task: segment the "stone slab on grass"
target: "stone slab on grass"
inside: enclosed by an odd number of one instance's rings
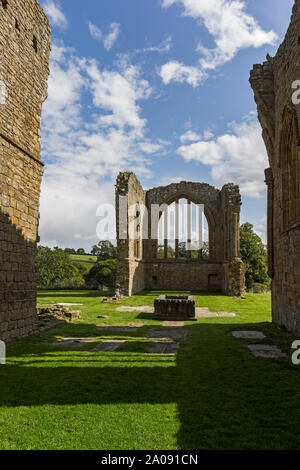
[[[268,358],[275,359],[285,357],[287,357],[287,354],[283,353],[276,345],[258,344],[250,344],[252,345],[248,345],[248,347],[252,354],[256,357]]]
[[[234,338],[243,339],[263,339],[266,337],[265,334],[259,331],[232,331],[232,335]]]
[[[213,318],[232,317],[236,317],[236,314],[232,312],[213,312],[208,309],[210,308],[204,307],[196,307],[196,317],[199,318]]]
[[[120,312],[135,312],[150,313],[154,313],[154,307],[148,306],[132,306],[134,307],[128,306],[121,306],[116,309],[116,310]]]
[[[184,321],[163,321],[162,324],[163,327],[183,327],[184,325]]]
[[[93,350],[93,351],[110,352],[117,350],[120,345],[126,342],[125,340],[104,340],[96,345],[96,346]]]
[[[185,340],[188,336],[189,332],[186,330],[182,328],[174,328],[169,330],[163,329],[151,329],[146,336],[152,340],[160,339],[176,341],[180,341]]]
[[[149,353],[152,354],[177,354],[179,348],[179,344],[174,342],[157,342],[150,348]]]
[[[93,343],[98,339],[94,337],[92,338],[87,338],[71,337],[67,337],[57,340],[56,342],[52,343],[52,346],[58,346],[67,347],[78,348],[82,347],[87,344],[92,343]]]

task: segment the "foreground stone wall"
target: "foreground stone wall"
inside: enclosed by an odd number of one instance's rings
[[[159,187],[144,191],[141,185],[133,173],[121,173],[118,177],[116,187],[116,206],[118,253],[117,293],[123,295],[131,295],[146,289],[158,289],[222,291],[229,295],[239,296],[245,291],[245,269],[240,257],[239,227],[241,198],[238,186],[229,183],[219,190],[207,184],[188,182],[174,183],[164,187]],[[209,226],[209,237],[210,255],[208,260],[199,257],[198,259],[176,257],[172,259],[166,257],[162,259],[157,257],[158,240],[153,236],[156,227],[151,227],[152,219],[152,212],[154,205],[167,206],[183,198],[196,204],[204,204],[204,210]],[[129,226],[133,220],[138,228],[138,239],[134,240],[134,235],[130,233]],[[120,214],[122,210],[121,205],[127,215],[125,224],[120,225]],[[142,204],[146,207],[147,211],[146,215],[142,213]]]
[[[266,145],[270,167],[266,171],[266,181],[268,188],[268,231],[269,273],[272,278],[272,300],[273,320],[277,323],[284,325],[292,331],[300,332],[300,178],[299,128],[300,118],[300,105],[292,98],[295,90],[292,86],[295,81],[300,80],[300,0],[296,0],[294,6],[290,25],[283,43],[274,58],[268,57],[266,63],[255,65],[251,73],[250,82],[254,92],[258,110],[258,115],[263,131],[263,137]]]
[[[42,104],[47,96],[47,81],[49,73],[50,35],[50,26],[44,11],[39,5],[37,0],[0,0],[0,189],[0,339],[5,341],[27,335],[35,331],[37,326],[36,303],[36,272],[34,264],[38,231],[40,186],[43,172],[43,164],[40,160],[40,133]]]

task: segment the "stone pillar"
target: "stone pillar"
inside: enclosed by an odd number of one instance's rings
[[[268,273],[271,278],[275,277],[274,276],[274,212],[273,208],[274,198],[274,182],[273,173],[271,168],[265,170],[265,182],[268,188],[267,203],[267,232],[268,254],[268,267],[269,265]]]
[[[188,200],[187,211],[187,257],[190,258],[191,258],[191,234],[192,228],[191,223],[191,202],[192,201]]]
[[[198,258],[201,259],[203,258],[203,222],[202,217],[203,213],[202,208],[200,205],[198,208],[198,231],[199,243]]]
[[[232,236],[232,245],[231,243],[232,257],[233,259],[238,258],[238,242],[239,234],[238,236],[239,226],[239,215],[235,212],[233,212],[232,215],[232,224],[231,228]]]
[[[179,253],[179,201],[180,200],[176,199],[175,204],[175,258],[178,259]]]
[[[164,258],[167,259],[168,257],[168,240],[169,242],[168,233],[168,208],[166,208],[166,209],[164,212]]]

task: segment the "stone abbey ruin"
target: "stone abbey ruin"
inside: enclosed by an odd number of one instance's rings
[[[263,131],[263,137],[267,150],[270,167],[265,171],[268,190],[268,236],[269,274],[272,279],[272,309],[274,322],[284,325],[289,329],[296,332],[300,332],[300,180],[299,176],[300,168],[299,136],[300,132],[300,104],[295,104],[293,96],[295,86],[299,87],[300,83],[294,83],[300,80],[300,0],[296,0],[294,6],[290,25],[285,38],[274,58],[268,57],[268,61],[260,65],[255,65],[251,73],[250,82],[254,92],[258,110],[258,115]]]
[[[174,183],[167,186],[144,190],[134,174],[126,172],[119,175],[116,186],[116,214],[118,249],[117,289],[121,295],[131,295],[145,289],[166,290],[198,290],[221,291],[229,295],[238,296],[245,291],[245,269],[240,257],[239,229],[241,198],[238,186],[231,184],[224,185],[221,191],[207,184],[188,182]],[[187,203],[187,214],[185,222],[185,230],[188,244],[192,235],[191,218],[191,204],[203,205],[209,229],[209,255],[207,259],[202,257],[201,247],[196,257],[191,256],[191,250],[187,250],[185,257],[179,257],[178,219],[179,203],[183,198]],[[174,233],[175,257],[169,258],[168,209],[175,202]],[[158,226],[161,215],[165,215],[163,257],[158,257]],[[136,221],[134,234],[129,228],[130,224]],[[154,209],[158,214],[157,218],[153,217]],[[125,213],[125,224],[121,220]]]
[[[1,264],[0,277],[0,339],[5,340],[26,336],[37,329],[36,296],[37,279],[35,267],[35,260],[38,231],[40,187],[43,171],[43,164],[40,159],[40,134],[42,105],[47,95],[47,81],[49,73],[50,35],[50,26],[44,11],[39,5],[37,0],[0,0],[0,189],[0,260]]]
[[[40,158],[41,107],[47,95],[47,81],[49,73],[50,27],[44,11],[36,0],[0,0],[0,188],[0,339],[5,341],[32,334],[37,329],[36,298],[37,277],[34,263],[38,237],[39,199],[43,165]],[[239,256],[239,218],[241,201],[238,187],[226,184],[220,191],[206,184],[184,182],[144,191],[133,173],[121,173],[117,182],[117,220],[119,264],[117,281],[119,293],[129,295],[144,289],[202,289],[214,291],[220,290],[230,295],[240,295],[244,289],[244,267]],[[272,281],[273,320],[294,331],[300,332],[300,222],[299,133],[300,105],[292,99],[294,83],[300,80],[300,0],[295,0],[290,27],[275,58],[268,57],[267,62],[253,67],[250,80],[255,96],[271,168],[266,170],[266,180],[268,187],[268,231],[269,271]],[[189,204],[204,204],[209,230],[209,258],[204,257],[201,248],[197,257],[179,257],[179,240],[175,240],[174,258],[168,256],[168,238],[164,240],[162,257],[158,257],[158,240],[125,237],[127,229],[119,226],[120,201],[126,201],[126,207],[143,205],[151,210],[152,204],[171,204],[183,198]],[[135,213],[129,213],[128,221],[141,218],[137,208]],[[138,228],[144,233],[143,220]]]

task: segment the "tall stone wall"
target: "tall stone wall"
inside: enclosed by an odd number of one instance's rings
[[[0,0],[0,189],[0,339],[5,341],[27,335],[35,331],[37,325],[36,308],[36,283],[37,279],[35,265],[36,247],[38,232],[40,186],[43,172],[43,164],[40,159],[40,134],[42,105],[47,95],[47,81],[49,73],[50,33],[50,26],[44,11],[39,5],[37,0]]]
[[[116,220],[118,247],[117,246],[118,254],[117,283],[116,281],[117,291],[121,294],[130,295],[143,290],[145,286],[144,277],[144,267],[143,256],[144,250],[142,232],[143,234],[143,226],[138,227],[140,235],[137,239],[129,233],[129,223],[139,218],[139,205],[145,205],[145,201],[146,194],[141,185],[134,174],[128,172],[119,174],[116,186]],[[123,205],[123,215],[126,215],[126,219],[123,222],[124,226],[122,231],[120,217],[122,217],[122,203]]]
[[[157,289],[222,291],[229,295],[241,295],[245,288],[245,268],[240,258],[239,225],[241,199],[239,188],[231,184],[225,185],[221,191],[207,184],[188,182],[175,183],[164,187],[159,187],[144,191],[141,185],[133,173],[121,173],[117,179],[116,190],[118,256],[117,289],[118,293],[125,295],[131,295],[145,289]],[[197,204],[203,204],[209,227],[209,238],[210,254],[209,259],[198,258],[194,259],[189,256],[185,258],[157,258],[158,240],[155,236],[157,228],[151,226],[155,218],[151,212],[157,210],[157,206],[170,205],[182,198]],[[120,222],[121,204],[126,215],[126,220],[121,227]],[[129,228],[132,222],[138,224],[138,235],[131,232]],[[141,213],[141,204],[146,208],[145,213]],[[167,249],[165,239],[165,254]]]
[[[263,131],[263,137],[266,145],[270,167],[266,171],[266,181],[268,188],[268,233],[269,273],[272,278],[272,306],[274,322],[284,325],[289,329],[296,332],[300,332],[300,177],[299,129],[300,117],[300,104],[292,97],[296,90],[293,86],[299,89],[299,83],[293,83],[300,80],[300,0],[296,0],[294,6],[290,25],[285,38],[274,58],[268,56],[267,61],[262,64],[256,64],[251,72],[250,82],[253,89],[258,109],[258,115]]]

